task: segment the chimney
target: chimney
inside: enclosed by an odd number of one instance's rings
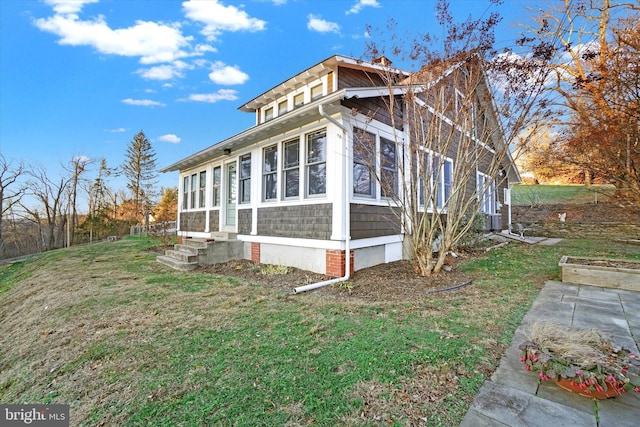
[[[392,61],[387,58],[387,57],[383,55],[379,57],[374,59],[373,59],[372,63],[375,64],[380,64],[384,66],[391,66],[392,62]]]

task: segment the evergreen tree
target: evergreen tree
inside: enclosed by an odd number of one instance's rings
[[[146,220],[151,207],[154,194],[153,189],[157,182],[156,163],[156,155],[149,141],[142,130],[136,134],[127,147],[126,158],[122,168],[124,176],[128,179],[127,188],[130,190],[136,217]]]

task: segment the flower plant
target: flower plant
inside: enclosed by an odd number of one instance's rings
[[[617,346],[598,331],[572,328],[548,322],[536,322],[531,327],[529,339],[518,346],[522,353],[521,360],[528,371],[539,372],[540,380],[567,380],[580,389],[582,394],[589,395],[595,392],[606,392],[612,386],[618,394],[628,391],[640,392],[640,356],[621,346]]]

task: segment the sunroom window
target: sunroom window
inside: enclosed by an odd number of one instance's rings
[[[183,177],[182,196],[182,208],[183,210],[187,210],[189,205],[188,206],[189,192],[189,176],[185,176]]]
[[[197,174],[193,174],[191,177],[190,198],[190,208],[193,209],[196,207],[196,194],[197,178]]]
[[[283,143],[283,182],[284,198],[295,198],[299,197],[299,182],[300,172],[299,168],[300,164],[300,141],[297,139]]]
[[[221,168],[222,167],[218,166],[213,169],[213,179],[212,186],[213,190],[212,201],[214,207],[220,207],[221,192],[220,187],[221,189]]]
[[[240,157],[240,182],[239,180],[240,188],[240,194],[239,203],[250,203],[251,183],[251,154],[246,154]]]
[[[307,189],[306,194],[309,196],[321,195],[326,193],[326,130],[322,130],[308,135],[306,139],[306,175]]]
[[[197,205],[201,208],[205,207],[206,200],[205,196],[206,188],[206,171],[202,171],[199,175],[199,189],[198,187],[199,193],[199,205]]]
[[[373,197],[375,196],[375,182],[374,175],[376,167],[375,162],[376,140],[375,135],[360,129],[354,128],[353,142],[353,191],[355,195]]]
[[[396,150],[395,142],[384,138],[380,138],[381,187],[381,195],[384,197],[393,197],[397,194],[398,190],[397,165]]]
[[[277,199],[277,153],[278,155],[277,144],[263,149],[263,200],[268,201]]]

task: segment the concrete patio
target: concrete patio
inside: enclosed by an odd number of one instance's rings
[[[596,328],[608,335],[617,343],[626,347],[639,354],[640,336],[640,292],[551,281],[547,282],[516,332],[510,346],[505,353],[496,372],[481,388],[462,423],[461,427],[477,427],[482,426],[503,427],[507,426],[540,427],[572,426],[581,427],[636,427],[640,425],[640,393],[628,392],[615,398],[597,401],[565,391],[548,381],[540,382],[537,373],[526,371],[520,361],[521,351],[517,348],[526,338],[525,331],[534,320],[546,320],[583,328]]]

